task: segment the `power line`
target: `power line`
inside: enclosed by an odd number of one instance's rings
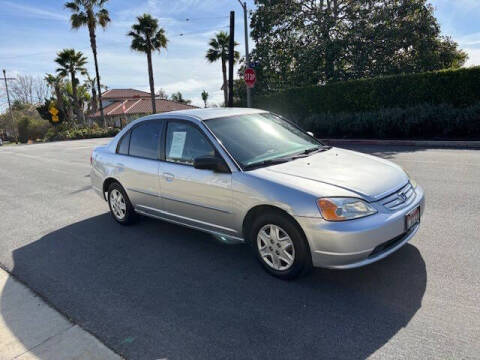
[[[214,28],[209,29],[205,29],[200,31],[190,32],[181,33],[173,36],[174,37],[182,37],[182,36],[198,34],[204,33],[212,31],[216,31],[224,29],[230,27],[228,26],[229,25],[225,26],[213,29]]]

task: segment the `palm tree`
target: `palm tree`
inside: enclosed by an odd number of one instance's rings
[[[144,14],[141,16],[137,17],[138,22],[132,26],[132,30],[128,34],[128,36],[132,37],[131,48],[136,51],[147,53],[148,68],[151,97],[153,113],[156,113],[155,93],[152,63],[152,52],[156,50],[160,51],[162,48],[166,49],[168,40],[166,38],[164,29],[159,27],[157,19],[148,14]]]
[[[225,106],[228,102],[228,89],[226,68],[226,64],[229,58],[229,44],[230,40],[229,35],[225,32],[221,31],[215,35],[215,37],[210,40],[209,45],[210,47],[207,52],[206,57],[209,62],[213,63],[220,59],[222,64],[223,86]],[[239,59],[240,55],[236,50],[234,53],[234,62]],[[235,46],[239,45],[235,41]]]
[[[54,91],[56,99],[56,103],[57,107],[60,112],[61,113],[65,114],[65,107],[63,101],[63,95],[62,91],[63,81],[63,77],[56,75],[50,74],[46,74],[45,79],[47,83]]]
[[[207,102],[209,95],[207,91],[206,90],[202,90],[204,91],[201,93],[202,100],[204,101],[204,107],[207,108]]]
[[[70,9],[73,13],[71,16],[70,21],[73,29],[77,29],[86,25],[89,31],[90,43],[93,52],[99,101],[102,121],[104,125],[106,125],[103,110],[101,94],[100,76],[97,57],[96,28],[98,24],[103,28],[105,28],[111,20],[108,11],[103,6],[109,0],[73,0],[65,4],[66,8]]]
[[[83,112],[80,108],[80,105],[77,92],[77,87],[79,82],[76,76],[77,72],[82,75],[86,75],[87,73],[85,66],[87,62],[87,58],[83,54],[81,51],[77,52],[73,49],[65,49],[58,53],[55,61],[60,67],[56,71],[58,75],[62,77],[66,77],[70,75],[72,87],[72,92],[74,104],[75,111],[79,119],[83,122]]]
[[[98,108],[99,98],[96,87],[97,83],[95,77],[91,78],[89,74],[87,72],[86,76],[87,78],[85,82],[85,86],[87,90],[91,92],[91,99],[90,104],[91,108],[90,109],[93,113],[97,112]],[[101,84],[100,86],[101,90],[108,90],[106,85]]]

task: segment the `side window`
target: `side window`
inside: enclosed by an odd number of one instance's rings
[[[120,154],[124,155],[128,155],[129,151],[130,136],[131,132],[130,131],[122,137],[117,147],[117,153]]]
[[[192,165],[195,158],[197,157],[210,155],[211,156],[215,156],[215,150],[205,136],[195,127],[187,123],[175,122],[169,122],[166,137],[166,160],[172,162],[176,162],[184,164]]]
[[[147,121],[147,122],[134,128],[131,132],[130,139],[129,155],[134,156],[141,157],[151,159],[159,159],[160,141],[161,134],[162,128],[162,123],[157,121]]]

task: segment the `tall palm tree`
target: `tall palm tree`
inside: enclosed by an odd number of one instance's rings
[[[209,95],[207,91],[205,90],[203,90],[203,92],[201,94],[202,99],[204,103],[204,107],[207,108],[207,102]]]
[[[87,62],[87,58],[83,54],[81,51],[77,52],[73,49],[65,49],[58,53],[55,61],[60,67],[56,71],[59,76],[66,77],[70,75],[72,87],[72,91],[75,111],[78,117],[82,122],[84,121],[83,112],[80,107],[78,96],[77,89],[79,82],[76,76],[78,72],[82,75],[86,75],[87,73],[85,66]]]
[[[144,14],[141,16],[137,17],[137,24],[132,25],[132,29],[128,34],[128,36],[132,37],[131,48],[136,51],[147,53],[148,68],[151,97],[153,113],[156,113],[155,93],[152,63],[152,52],[156,50],[160,52],[162,48],[166,49],[168,40],[166,38],[164,29],[159,27],[158,23],[158,19],[154,18],[149,14]]]
[[[90,43],[93,52],[99,100],[102,121],[104,125],[106,125],[103,110],[101,94],[100,76],[99,71],[97,56],[96,31],[97,24],[98,25],[105,29],[111,20],[108,11],[103,6],[109,0],[73,0],[65,4],[65,7],[71,10],[72,14],[70,20],[73,29],[77,29],[83,26],[87,26],[89,31]]]
[[[226,65],[228,61],[229,57],[229,43],[230,41],[229,34],[223,31],[221,31],[215,35],[215,37],[210,40],[209,45],[210,47],[207,52],[206,57],[209,62],[213,63],[220,59],[222,66],[223,82],[223,86],[225,106],[228,102],[228,95],[227,72]],[[240,55],[236,50],[234,53],[234,62],[239,59]],[[235,41],[235,46],[239,45]]]
[[[46,73],[45,80],[47,83],[53,90],[55,94],[56,100],[56,104],[58,109],[61,113],[65,114],[65,109],[63,99],[62,87],[63,85],[63,77],[56,75],[50,74]]]

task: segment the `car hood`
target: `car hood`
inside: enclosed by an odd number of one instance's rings
[[[408,182],[408,177],[401,167],[389,161],[372,156],[348,150],[333,148],[332,149],[312,155],[308,157],[269,167],[264,169],[271,172],[283,174],[292,176],[292,182],[297,178],[306,179],[338,187],[353,192],[370,201],[377,200],[402,187]]]

